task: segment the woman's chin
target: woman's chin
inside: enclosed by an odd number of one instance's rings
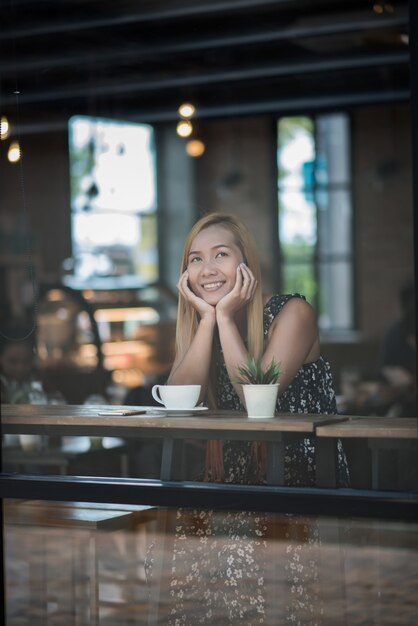
[[[206,293],[202,294],[202,299],[207,303],[213,306],[216,306],[223,296],[225,294],[216,293],[218,292],[214,292],[212,293]]]
[[[205,300],[206,303],[211,305],[212,306],[216,306],[218,303],[220,299],[221,298],[213,298],[215,297],[210,298],[206,297]]]

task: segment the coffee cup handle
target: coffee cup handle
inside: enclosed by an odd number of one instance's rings
[[[152,387],[151,391],[153,399],[160,404],[164,404],[160,397],[159,398],[158,391],[160,387],[161,386],[157,384]]]

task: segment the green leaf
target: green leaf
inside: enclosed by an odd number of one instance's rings
[[[264,370],[261,368],[261,363],[251,356],[250,355],[245,363],[237,367],[239,375],[238,379],[234,381],[237,384],[276,384],[281,374],[281,364],[276,361],[274,357]]]

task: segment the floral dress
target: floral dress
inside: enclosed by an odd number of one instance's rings
[[[275,618],[269,617],[266,600],[265,578],[269,521],[266,515],[246,512],[223,512],[179,509],[176,514],[173,557],[171,573],[171,606],[168,624],[172,626],[202,624],[242,625],[275,624]],[[288,591],[281,616],[280,625],[300,624],[313,626],[321,623],[317,617],[320,600],[318,596],[318,561],[319,533],[315,522],[308,524],[300,516],[288,515],[289,531],[286,535],[286,555],[283,561],[285,586]],[[291,384],[278,399],[277,409],[285,412],[333,414],[337,412],[330,365],[321,357],[316,361],[302,366]],[[315,486],[315,450],[313,440],[307,438],[285,446],[285,481],[286,485]],[[259,482],[251,458],[254,442],[226,441],[223,447],[225,482],[245,484]],[[218,406],[223,409],[244,410],[229,378],[222,356],[218,379]],[[266,337],[273,320],[292,297],[304,297],[297,294],[274,295],[267,303],[264,310],[264,336]],[[344,453],[340,445],[338,449],[340,486],[348,485],[348,471]]]
[[[290,413],[337,414],[337,409],[330,365],[321,355],[317,360],[302,366],[289,386],[277,401],[277,410]],[[285,484],[290,486],[316,486],[315,470],[315,452],[313,440],[306,438],[297,443],[287,445],[285,453]],[[256,476],[250,474],[254,469],[250,452],[251,442],[230,441],[225,443],[224,452],[225,482],[238,483],[247,483],[256,482]],[[233,410],[244,410],[228,376],[225,364],[222,359],[219,370],[218,403],[219,408]],[[273,321],[288,301],[292,298],[305,298],[298,294],[288,294],[286,295],[276,295],[270,298],[264,309],[264,337],[266,338]],[[338,441],[338,454],[339,486],[348,486],[349,479],[346,459],[340,443]]]

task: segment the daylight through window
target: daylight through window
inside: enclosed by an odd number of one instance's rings
[[[149,125],[129,123],[83,116],[70,118],[69,129],[72,224],[72,240],[74,264],[74,274],[66,279],[74,287],[107,288],[140,287],[154,282],[158,279],[156,175],[153,130]]]
[[[351,330],[354,324],[353,299],[353,257],[349,119],[347,115],[340,113],[308,117],[282,117],[278,123],[278,181],[279,233],[282,291],[287,292],[299,292],[305,295],[310,303],[316,308],[321,330]]]

